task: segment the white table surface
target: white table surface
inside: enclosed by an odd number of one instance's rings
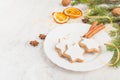
[[[115,69],[107,66],[105,66],[97,70],[96,70],[89,72],[74,72],[65,70],[53,64],[46,56],[43,50],[43,41],[38,38],[38,34],[42,33],[46,34],[55,27],[59,25],[54,22],[51,17],[52,12],[58,11],[62,11],[65,7],[61,6],[61,0],[0,0],[0,80],[120,80],[120,68]],[[29,45],[29,40],[37,40],[40,42],[39,46],[35,47],[35,48]],[[70,20],[68,23],[82,22],[81,21],[80,19],[74,19],[76,20]],[[83,5],[78,5],[77,7],[83,10],[84,9]]]

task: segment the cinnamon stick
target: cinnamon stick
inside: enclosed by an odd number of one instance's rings
[[[84,37],[88,38],[86,37],[93,32],[93,31],[102,26],[103,26],[103,23],[100,24],[87,32],[83,37]]]
[[[94,21],[89,29],[89,31],[82,37],[86,37],[89,32],[90,31],[95,28],[98,23],[98,21]]]
[[[98,21],[94,21],[91,26],[89,30],[89,31],[95,28],[98,23]]]
[[[90,31],[92,32],[88,34],[86,38],[90,38],[100,31],[105,28],[105,25],[102,25],[98,27]]]

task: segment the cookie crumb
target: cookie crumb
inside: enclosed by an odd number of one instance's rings
[[[44,40],[46,37],[46,35],[44,34],[40,34],[39,37],[40,39]]]
[[[34,46],[38,46],[39,42],[35,40],[34,41],[30,41],[30,45],[36,47]]]

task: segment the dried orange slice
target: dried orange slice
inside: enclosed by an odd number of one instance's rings
[[[53,15],[53,19],[56,20],[54,21],[60,24],[66,23],[70,18],[70,17],[66,15],[62,12],[55,12],[51,15]]]
[[[82,11],[79,9],[74,7],[71,7],[64,9],[63,13],[70,17],[71,18],[77,18],[82,16]]]

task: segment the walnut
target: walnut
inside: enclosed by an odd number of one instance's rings
[[[116,16],[120,16],[120,8],[115,8],[112,10],[112,14]]]
[[[64,6],[68,6],[71,2],[71,0],[62,0],[62,5]]]
[[[30,45],[35,46],[33,47],[38,46],[39,42],[35,40],[34,41],[30,41]]]
[[[46,37],[46,35],[44,34],[40,34],[39,37],[40,39],[44,40]]]

